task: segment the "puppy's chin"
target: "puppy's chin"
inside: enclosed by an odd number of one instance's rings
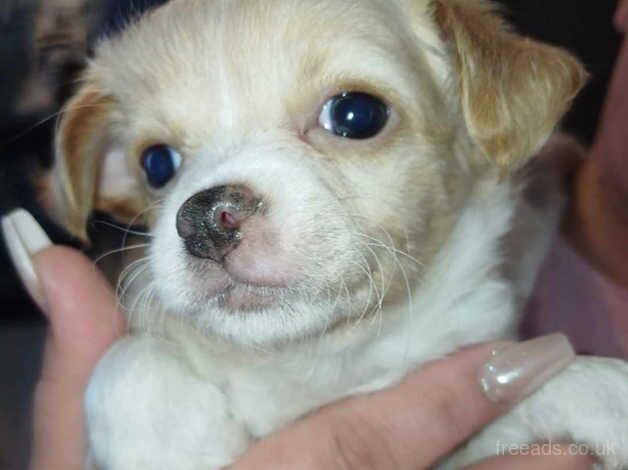
[[[353,285],[349,288],[337,289],[311,285],[305,281],[285,286],[268,286],[243,283],[236,280],[223,268],[206,260],[192,259],[179,252],[177,256],[152,257],[153,269],[157,266],[157,278],[153,283],[157,300],[166,315],[189,322],[199,331],[208,336],[219,338],[240,348],[248,349],[252,347],[269,348],[318,336],[349,317],[362,317],[368,311],[365,307],[371,300],[368,285]],[[152,323],[160,318],[147,312],[143,315],[150,329]],[[179,259],[179,263],[169,263],[169,269],[163,269],[167,258]]]
[[[339,320],[339,314],[329,302],[310,303],[295,296],[251,293],[248,287],[237,287],[228,292],[220,295],[203,305],[189,305],[189,311],[178,311],[170,310],[169,314],[182,316],[204,334],[215,337],[244,349],[257,348],[267,348],[302,341],[308,338],[318,336]]]
[[[233,278],[223,267],[211,261],[190,257],[181,246],[160,255],[153,247],[150,259],[154,292],[160,310],[170,317],[178,318],[190,323],[203,334],[220,338],[241,347],[278,344],[319,329],[324,322],[311,306],[298,300],[297,287],[272,287],[242,282]],[[161,317],[150,312],[142,312],[137,316],[143,323],[140,327],[161,328],[153,322],[159,322]],[[168,321],[163,326],[168,327]]]
[[[235,313],[251,313],[260,312],[277,307],[280,303],[284,295],[284,289],[253,286],[244,284],[234,283],[217,296],[218,306],[222,309]]]

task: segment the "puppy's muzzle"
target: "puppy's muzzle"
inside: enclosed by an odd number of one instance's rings
[[[189,198],[179,209],[176,220],[177,232],[184,242],[187,250],[193,256],[210,259],[216,262],[222,262],[227,255],[236,248],[242,238],[241,228],[245,221],[259,211],[262,206],[262,201],[248,187],[241,185],[226,185],[202,191]]]

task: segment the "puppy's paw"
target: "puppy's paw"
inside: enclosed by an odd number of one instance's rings
[[[218,387],[195,376],[171,345],[159,339],[139,336],[126,338],[117,343],[99,364],[88,388],[86,399],[86,410],[92,465],[101,470],[133,470],[137,469],[166,470],[210,470],[220,468],[234,461],[247,448],[249,437],[245,428],[231,417],[224,395]]]
[[[500,418],[473,439],[455,458],[454,468],[494,455],[522,452],[548,453],[558,451],[558,442],[573,442],[573,446],[568,447],[569,452],[592,455],[602,463],[604,470],[619,470],[628,468],[628,363],[620,360],[588,357],[579,357],[571,366],[518,406],[510,413]]]

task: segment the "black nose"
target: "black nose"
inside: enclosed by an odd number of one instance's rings
[[[255,196],[252,190],[242,185],[227,185],[213,188],[197,193],[188,199],[179,209],[176,220],[178,234],[182,238],[189,253],[197,257],[210,259],[219,262],[238,245],[242,237],[240,228],[244,221],[260,209],[261,205],[261,200]]]

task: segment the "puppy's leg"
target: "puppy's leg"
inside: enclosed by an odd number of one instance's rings
[[[226,399],[218,387],[192,374],[173,345],[159,339],[146,336],[134,336],[122,340],[115,345],[97,367],[86,394],[86,413],[92,466],[102,470],[130,470],[134,469],[169,470],[213,470],[229,464],[249,446],[247,430],[230,416]]]
[[[518,406],[510,413],[497,420],[469,442],[467,446],[447,464],[447,468],[457,468],[488,456],[519,451],[535,455],[539,453],[556,452],[558,448],[550,445],[527,447],[522,444],[572,442],[576,444],[567,450],[577,454],[589,452],[603,462],[605,470],[628,469],[628,363],[621,360],[579,357],[571,366]]]
[[[84,466],[84,470],[100,470],[96,464],[90,451],[88,453]]]

